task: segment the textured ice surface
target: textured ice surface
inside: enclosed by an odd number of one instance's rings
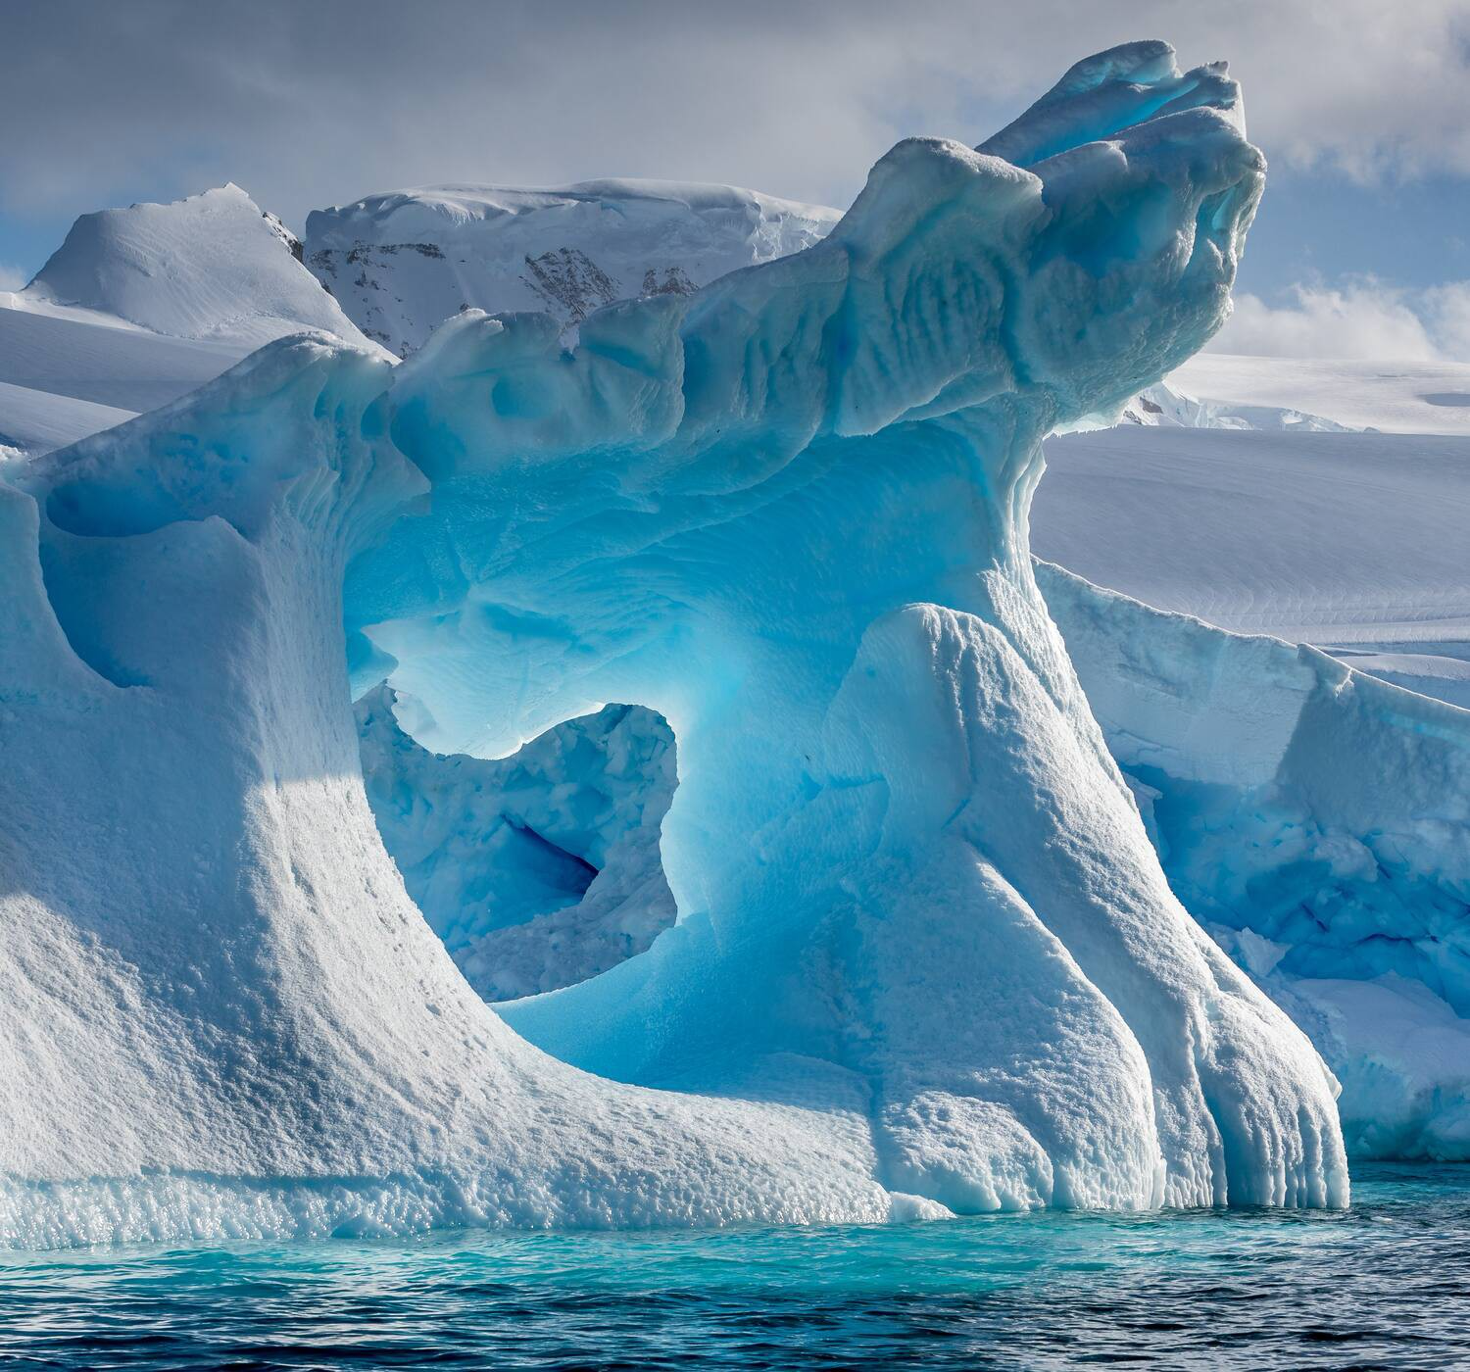
[[[1198,347],[1219,324],[1263,175],[1221,67],[1179,75],[1164,44],[1136,44],[1082,64],[998,142],[1029,169],[942,139],[899,143],[832,234],[807,251],[728,276],[692,296],[663,294],[589,314],[570,353],[549,315],[460,315],[401,366],[323,337],[275,342],[188,399],[38,462],[4,498],[4,810],[4,909],[0,1166],[12,1239],[410,1227],[439,1222],[619,1224],[850,1218],[1041,1205],[1343,1204],[1348,1184],[1331,1077],[1303,1035],[1207,938],[1174,898],[1035,586],[1025,524],[1045,432],[1115,409]],[[420,743],[493,755],[611,700],[657,708],[677,733],[680,784],[662,830],[665,867],[681,916],[642,956],[496,1015],[474,993],[409,899],[380,841],[363,791],[347,670],[411,694]]]
[[[1362,1156],[1470,1158],[1470,816],[1442,808],[1436,796],[1465,792],[1470,716],[1376,686],[1312,653],[1266,639],[1242,637],[1154,611],[1043,565],[1038,578],[1115,756],[1123,767],[1176,893],[1238,962],[1307,1032],[1345,1086],[1340,1104],[1350,1150]],[[638,793],[661,815],[674,780],[666,765],[630,772],[629,752],[642,757],[668,746],[667,726],[652,712],[620,706],[576,724],[577,748],[561,745],[565,724],[506,763],[435,757],[415,745],[365,702],[364,770],[384,840],[433,924],[435,906],[475,908],[502,885],[461,851],[498,832],[502,814],[543,813],[588,785],[597,796]],[[627,908],[596,897],[577,909],[573,892],[539,892],[517,850],[499,868],[513,892],[540,903],[566,902],[559,920],[542,916],[487,942],[471,981],[490,997],[517,991],[530,950],[545,981],[572,983],[590,974],[586,953],[622,947]],[[624,803],[596,803],[597,825],[618,854],[616,887],[665,891],[657,845],[647,840],[643,814]],[[461,936],[445,937],[466,971]],[[476,799],[460,808],[444,803],[472,789]],[[1325,776],[1323,759],[1354,757]],[[506,796],[506,772],[522,783]],[[625,824],[634,843],[616,841]]]
[[[475,989],[491,1002],[546,991],[586,979],[646,949],[658,933],[674,922],[675,905],[662,871],[658,848],[660,825],[676,784],[674,738],[662,718],[640,707],[615,706],[553,728],[504,761],[430,754],[399,727],[388,688],[379,686],[356,705],[366,794],[386,847],[404,878],[409,893]]]

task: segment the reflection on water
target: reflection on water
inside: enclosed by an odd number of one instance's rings
[[[80,1368],[386,1368],[404,1366],[523,1368],[1049,1368],[1120,1362],[1183,1368],[1450,1368],[1470,1365],[1470,1166],[1357,1168],[1354,1207],[1349,1213],[1195,1212],[1132,1216],[1041,1214],[902,1226],[636,1234],[446,1234],[416,1240],[0,1256],[0,1365]]]

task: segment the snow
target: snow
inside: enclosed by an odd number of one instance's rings
[[[1205,351],[1186,362],[1169,378],[1174,385],[1192,394],[1223,404],[1291,408],[1320,415],[1352,428],[1374,428],[1387,433],[1440,434],[1470,437],[1470,363],[1444,362],[1439,363],[1241,356]]]
[[[0,295],[0,381],[37,393],[31,401],[41,407],[47,394],[133,412],[154,408],[190,391],[240,360],[250,348],[221,342],[171,339],[93,312],[39,309],[35,302],[15,295]],[[8,428],[10,411],[6,410],[0,426]],[[59,416],[71,407],[57,406]]]
[[[455,185],[385,193],[309,215],[306,228],[306,263],[333,292],[362,331],[402,356],[423,345],[434,326],[463,309],[547,311],[565,325],[576,324],[594,309],[620,299],[664,293],[686,294],[725,273],[801,250],[824,236],[842,215],[837,210],[792,202],[731,186],[609,179],[542,189]]]
[[[169,205],[144,204],[82,216],[36,278],[21,292],[0,292],[0,445],[38,454],[70,443],[176,399],[231,367],[264,341],[314,328],[366,345],[357,330],[293,255],[294,237],[237,187],[227,186]]]
[[[170,204],[142,204],[80,216],[62,244],[20,296],[41,306],[51,303],[104,313],[169,337],[229,341],[248,349],[301,329],[319,329],[356,343],[362,340],[330,294],[320,289],[300,264],[301,245],[278,220],[261,210],[241,188],[231,184]]]
[[[1191,614],[1225,628],[1323,644],[1437,642],[1470,639],[1470,562],[1465,555],[1465,529],[1470,526],[1470,442],[1440,436],[1244,432],[1124,427],[1047,441],[1048,474],[1037,490],[1033,520],[1033,547],[1038,556],[1158,608]]]
[[[1039,488],[1033,515],[1033,545],[1037,555],[1155,607],[1193,615],[1228,629],[1314,643],[1364,671],[1430,696],[1470,706],[1470,570],[1463,552],[1470,509],[1470,440],[1439,435],[1209,432],[1136,427],[1049,440],[1049,474]]]
[[[1219,325],[1263,175],[1222,68],[1178,76],[1163,45],[1144,43],[1084,65],[1001,139],[1057,152],[1028,170],[946,140],[908,139],[882,158],[854,207],[819,244],[684,294],[669,291],[587,314],[569,352],[562,317],[462,313],[401,365],[323,334],[277,340],[183,400],[28,464],[0,492],[6,580],[0,803],[5,807],[0,1065],[0,1216],[8,1242],[406,1230],[449,1222],[615,1225],[847,1220],[1032,1206],[1344,1205],[1349,1188],[1332,1078],[1302,1033],[1211,942],[1174,897],[1035,586],[1025,516],[1046,432],[1119,406],[1199,347]],[[663,865],[681,917],[646,950],[583,982],[492,1011],[474,992],[411,901],[383,845],[365,794],[348,675],[406,693],[420,744],[493,756],[613,700],[656,708],[677,734],[679,785],[662,828]]]
[[[1156,427],[1214,428],[1237,430],[1280,430],[1298,432],[1347,432],[1356,427],[1294,409],[1203,400],[1182,391],[1167,381],[1148,388],[1125,407],[1122,416],[1123,422]]]
[[[133,411],[57,395],[0,381],[0,449],[10,449],[16,452],[42,452],[63,446],[134,417]]]

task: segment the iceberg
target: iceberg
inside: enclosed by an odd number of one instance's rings
[[[1264,174],[1222,63],[1180,74],[1167,44],[1142,42],[1090,58],[987,145],[911,138],[881,159],[853,208],[817,245],[683,294],[668,291],[587,314],[569,351],[551,315],[460,313],[401,365],[323,334],[277,340],[186,399],[28,464],[0,492],[5,583],[0,742],[5,754],[0,1031],[0,1238],[23,1245],[140,1237],[400,1231],[451,1223],[610,1225],[882,1219],[999,1209],[1241,1204],[1343,1206],[1349,1187],[1333,1077],[1303,1034],[1202,931],[1175,897],[1037,588],[1026,533],[1044,434],[1117,409],[1199,347],[1219,325]],[[658,710],[677,738],[679,785],[662,827],[661,856],[679,918],[643,952],[579,983],[491,1010],[413,904],[384,848],[365,795],[350,697],[384,683],[412,702],[412,735],[425,748],[491,758],[612,701]]]
[[[1313,647],[1236,634],[1099,589],[1058,567],[1039,564],[1039,580],[1109,747],[1134,790],[1172,886],[1187,907],[1310,1034],[1344,1085],[1339,1107],[1349,1148],[1357,1156],[1464,1161],[1470,1154],[1470,712],[1357,672]]]

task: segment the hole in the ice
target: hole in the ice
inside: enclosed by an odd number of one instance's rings
[[[364,782],[383,842],[421,911],[476,991],[488,1001],[505,1000],[576,984],[646,950],[675,917],[675,904],[662,871],[658,836],[676,782],[674,734],[661,715],[644,707],[618,704],[556,726],[508,757],[494,760],[432,753],[413,740],[399,722],[392,690],[384,683],[360,699],[357,714]]]
[[[1451,391],[1421,394],[1420,399],[1431,405],[1446,407],[1463,408],[1470,408],[1470,392]]]

